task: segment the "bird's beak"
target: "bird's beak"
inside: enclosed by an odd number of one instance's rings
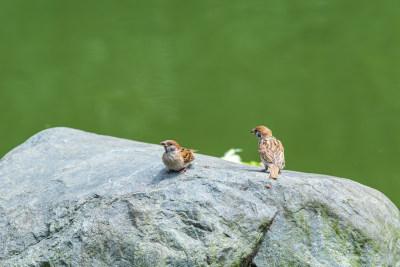
[[[254,129],[249,133],[254,134]]]
[[[161,142],[160,144],[164,146],[166,146],[166,142]]]

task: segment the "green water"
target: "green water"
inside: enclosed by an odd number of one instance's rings
[[[400,148],[400,1],[328,1],[324,0],[266,1],[223,0],[183,1],[108,1],[0,0],[0,117],[2,124],[0,135],[0,156],[4,154],[37,132],[48,127],[67,126],[97,133],[154,143],[167,139],[173,139],[204,154],[220,156],[231,147],[243,148],[243,160],[258,160],[257,139],[248,132],[257,125],[267,125],[285,146],[287,169],[346,177],[378,189],[400,206],[399,152]]]

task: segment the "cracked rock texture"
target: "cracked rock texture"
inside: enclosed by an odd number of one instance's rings
[[[40,132],[6,155],[0,162],[0,266],[256,266],[400,266],[400,225],[398,209],[380,192],[347,179],[284,170],[278,181],[267,181],[267,174],[258,172],[259,168],[197,154],[195,164],[183,175],[176,173],[167,175],[160,159],[164,149],[160,146],[93,134],[67,128],[54,128]],[[270,183],[271,189],[265,188],[266,181]]]

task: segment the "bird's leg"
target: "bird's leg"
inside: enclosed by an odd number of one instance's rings
[[[182,168],[184,169],[180,170],[181,175],[182,174],[187,171],[187,168]]]
[[[166,172],[166,174],[168,174],[172,172],[171,168],[170,170],[169,168]]]
[[[278,174],[281,174],[282,172],[279,168]]]

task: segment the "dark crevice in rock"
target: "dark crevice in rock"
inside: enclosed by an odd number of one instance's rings
[[[127,205],[129,219],[132,224],[136,229],[140,229],[140,227],[138,225],[138,221],[142,221],[145,219],[143,213],[142,213],[133,206],[134,205],[127,200],[122,201]]]
[[[195,221],[188,219],[182,219],[182,222],[187,225],[191,225],[198,229],[202,230],[203,231],[212,232],[213,230],[211,226],[206,224],[206,222],[202,221],[201,222]]]
[[[41,267],[49,267],[52,265],[48,262],[50,261],[42,261],[38,263],[38,266]]]
[[[272,225],[274,221],[278,214],[278,212],[276,212],[274,216],[271,220],[265,227],[263,230],[263,235],[259,242],[257,244],[253,251],[240,265],[240,266],[245,267],[252,267],[257,266],[253,261],[266,237],[266,236]]]

